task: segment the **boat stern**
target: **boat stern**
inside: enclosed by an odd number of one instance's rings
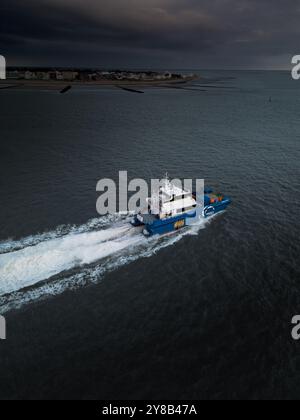
[[[139,227],[144,225],[143,219],[141,215],[135,215],[133,219],[130,221],[132,222],[130,222],[133,227]]]

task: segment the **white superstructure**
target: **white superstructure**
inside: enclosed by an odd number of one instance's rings
[[[158,194],[154,194],[151,198],[148,199],[149,210],[150,214],[157,215],[159,219],[164,219],[177,216],[181,214],[187,213],[195,210],[197,203],[193,196],[192,192],[182,189],[178,187],[171,183],[167,175],[163,181]]]

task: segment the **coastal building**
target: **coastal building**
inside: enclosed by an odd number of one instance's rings
[[[48,72],[49,76],[49,80],[56,80],[56,71],[50,71]]]
[[[79,75],[79,73],[74,71],[64,71],[63,70],[62,75],[63,80],[68,81],[73,81],[77,79]]]
[[[103,72],[99,72],[99,74],[101,77],[102,78],[109,78],[110,76],[110,72],[104,71]]]
[[[17,70],[12,70],[14,71],[8,71],[7,74],[7,78],[10,79],[16,80],[24,78],[24,72],[21,72]]]
[[[139,75],[135,73],[129,73],[127,77],[129,79],[127,80],[138,81],[139,79]]]
[[[82,72],[80,72],[79,75],[79,80],[83,82],[85,82],[90,81],[89,74],[88,72],[84,71]]]
[[[37,76],[36,73],[29,70],[26,71],[24,76],[25,80],[37,80]]]
[[[96,73],[92,73],[88,75],[90,81],[96,81],[100,79],[99,75]]]
[[[48,72],[43,72],[41,71],[36,73],[36,78],[39,80],[47,81],[50,80],[50,73]]]
[[[54,72],[56,73],[56,80],[61,81],[63,80],[63,76],[62,72],[58,71]]]

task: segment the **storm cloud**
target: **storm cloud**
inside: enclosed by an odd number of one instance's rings
[[[299,29],[300,7],[295,0],[113,0],[109,1],[95,0],[2,0],[0,8],[0,54],[5,55],[9,65],[47,65],[115,67],[160,68],[286,68],[290,65],[290,57],[299,53]]]

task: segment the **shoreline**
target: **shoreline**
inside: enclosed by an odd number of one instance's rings
[[[37,81],[27,80],[16,80],[10,79],[0,80],[0,89],[21,88],[30,88],[57,89],[62,89],[68,86],[72,88],[77,87],[124,87],[129,86],[133,88],[154,87],[162,87],[166,85],[185,85],[191,82],[196,81],[201,79],[200,75],[194,77],[190,77],[181,80],[175,79],[159,81],[155,80],[144,81],[116,80],[88,81],[75,81],[71,82],[65,81],[43,81],[35,80]]]

